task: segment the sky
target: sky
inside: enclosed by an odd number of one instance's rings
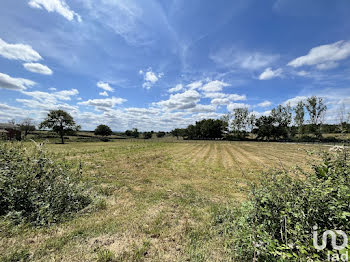
[[[43,120],[49,110],[62,109],[70,113],[83,130],[93,130],[98,124],[107,124],[115,131],[122,131],[136,127],[140,130],[168,131],[176,127],[183,127],[205,118],[218,118],[238,107],[247,107],[258,116],[265,115],[279,104],[295,106],[297,102],[313,95],[322,97],[327,105],[326,121],[334,124],[337,120],[337,113],[343,105],[350,111],[350,0],[345,0],[173,0],[1,0],[0,17],[0,123],[14,119],[18,122],[30,117],[36,124]]]

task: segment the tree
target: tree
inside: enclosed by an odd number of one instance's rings
[[[157,133],[157,137],[160,138],[165,136],[166,134],[167,133],[161,131]]]
[[[303,101],[299,101],[297,105],[294,109],[295,113],[294,120],[295,123],[298,127],[298,132],[299,134],[303,134],[304,132],[304,118],[305,116],[304,103]]]
[[[138,138],[140,133],[139,132],[137,128],[133,128],[132,132],[132,136],[135,138]]]
[[[145,132],[143,136],[144,136],[144,139],[151,139],[152,137],[152,132]]]
[[[95,135],[104,136],[108,136],[112,135],[113,132],[112,131],[109,126],[105,125],[104,125],[100,124],[102,125],[97,126],[94,132]]]
[[[240,138],[243,138],[246,134],[247,128],[249,121],[249,113],[248,108],[243,108],[245,107],[241,108],[235,108],[233,111],[233,118],[231,124],[232,129],[235,134]]]
[[[346,110],[344,102],[343,102],[338,109],[338,113],[339,127],[341,133],[345,133],[347,130],[347,126],[348,120],[346,116]]]
[[[28,118],[26,119],[24,119],[20,125],[20,130],[24,132],[24,138],[26,138],[29,132],[34,131],[35,131],[35,126],[32,121],[32,119]]]
[[[275,118],[274,118],[271,116],[261,116],[261,117],[257,119],[255,124],[257,128],[253,130],[253,133],[257,134],[257,138],[260,139],[265,139],[265,138],[269,141],[271,137],[275,137],[275,130],[276,128],[274,124],[275,124]]]
[[[324,103],[322,98],[314,96],[308,98],[305,105],[307,110],[309,114],[310,119],[309,121],[311,125],[312,129],[311,131],[317,136],[315,137],[321,138],[322,134],[320,128],[322,124],[325,113],[326,113],[327,107]]]
[[[63,110],[51,110],[48,114],[46,118],[39,126],[40,129],[47,128],[51,129],[59,135],[61,139],[62,144],[64,144],[64,135],[73,134],[80,129],[80,126],[76,125],[76,124],[73,118],[70,114]]]
[[[273,134],[274,138],[277,139],[281,137],[285,139],[287,139],[290,135],[290,125],[292,121],[292,114],[290,105],[285,106],[279,105],[278,107],[271,110],[271,116],[274,120],[274,124],[275,128]]]

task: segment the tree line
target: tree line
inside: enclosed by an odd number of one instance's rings
[[[185,139],[214,139],[243,140],[248,139],[250,134],[254,134],[257,140],[276,141],[298,139],[300,140],[305,139],[322,140],[322,133],[344,133],[350,131],[350,124],[348,123],[350,118],[350,113],[345,114],[345,107],[340,108],[338,119],[340,124],[324,124],[324,120],[327,107],[323,99],[319,97],[313,96],[303,101],[299,101],[295,107],[291,107],[289,104],[285,105],[279,105],[271,110],[270,114],[257,117],[254,113],[250,112],[247,107],[235,108],[232,112],[217,120],[211,119],[206,119],[198,121],[194,124],[182,129],[178,128],[171,131],[171,134],[177,138],[182,137]]]
[[[307,138],[322,140],[322,133],[345,133],[350,132],[350,113],[346,114],[344,105],[342,105],[338,112],[338,124],[324,124],[324,119],[327,107],[323,99],[319,97],[313,96],[303,101],[299,101],[295,107],[288,105],[279,105],[271,110],[269,114],[258,117],[246,107],[236,108],[230,113],[219,119],[204,119],[188,126],[187,128],[176,128],[170,132],[174,137],[186,139],[213,139],[242,140],[251,139],[250,135],[253,134],[257,140],[278,141],[285,141],[293,139],[297,139],[301,140]],[[82,128],[75,123],[72,116],[67,112],[63,110],[51,110],[45,119],[39,124],[39,129],[49,129],[58,134],[61,139],[61,143],[64,143],[64,136],[73,135]],[[158,138],[164,137],[167,133],[162,131],[158,132],[140,132],[136,127],[131,130],[126,130],[124,135],[128,137],[138,138],[142,135],[144,139],[151,139],[155,133]],[[104,140],[113,133],[109,126],[102,124],[94,129],[94,134]],[[24,131],[24,136],[36,129],[30,119],[25,119],[20,126],[21,130]],[[313,137],[309,137],[310,133]]]

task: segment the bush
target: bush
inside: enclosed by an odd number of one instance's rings
[[[152,137],[152,133],[150,132],[145,132],[143,136],[144,136],[144,139],[151,139]]]
[[[240,261],[252,261],[253,257],[257,257],[259,261],[326,261],[328,251],[332,251],[332,246],[318,252],[313,245],[313,226],[318,225],[318,236],[322,236],[323,231],[335,229],[350,233],[350,164],[344,152],[337,153],[325,153],[323,157],[323,163],[314,167],[312,173],[300,176],[287,172],[282,171],[269,174],[259,187],[253,190],[250,201],[238,209],[231,210],[234,214],[227,217],[227,209],[214,215],[214,225],[223,233],[232,252],[232,257]]]
[[[2,143],[0,146],[0,216],[6,216],[16,222],[28,222],[37,225],[47,225],[61,221],[62,219],[75,213],[87,206],[92,200],[84,194],[83,187],[79,184],[80,176],[79,171],[76,173],[72,172],[72,166],[65,162],[61,163],[56,162],[50,159],[49,155],[43,150],[42,145],[37,145],[32,148],[24,148],[23,144],[18,144]]]
[[[157,133],[157,137],[160,138],[164,137],[166,134],[167,133],[161,131]]]

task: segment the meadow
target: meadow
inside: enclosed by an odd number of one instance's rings
[[[11,226],[7,220],[0,220],[0,260],[8,261],[12,258],[28,258],[38,261],[229,261],[229,254],[225,244],[227,239],[213,226],[213,221],[219,210],[228,206],[238,205],[248,197],[252,184],[258,183],[264,173],[272,169],[292,169],[297,168],[310,169],[310,164],[319,162],[317,155],[309,153],[328,149],[328,146],[284,143],[207,141],[188,141],[172,142],[132,140],[116,140],[108,143],[103,142],[55,144],[46,144],[45,148],[57,158],[67,160],[82,168],[82,178],[96,202],[93,206],[77,214],[73,219],[47,227],[32,227],[28,225]],[[30,146],[30,142],[25,142],[24,146]]]

